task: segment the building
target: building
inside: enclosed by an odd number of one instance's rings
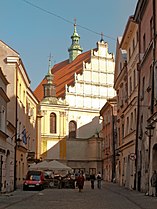
[[[46,103],[45,104],[43,84],[46,88],[47,80],[44,78],[34,92],[40,103],[42,112],[44,102],[44,108],[49,109],[41,120],[41,146],[40,150],[42,156],[44,151],[51,152],[51,159],[56,158],[59,160],[63,160],[70,166],[74,168],[86,168],[90,169],[88,163],[88,158],[87,149],[89,145],[89,141],[99,132],[101,125],[99,118],[99,112],[108,98],[115,96],[115,92],[113,88],[114,74],[114,55],[108,52],[108,45],[102,38],[97,44],[97,48],[81,53],[82,49],[79,43],[80,36],[78,34],[76,30],[76,25],[74,25],[74,31],[71,37],[72,43],[69,49],[69,59],[56,64],[52,67],[51,72],[54,77],[53,83],[55,84],[57,101],[60,102],[60,106],[57,105],[54,113],[54,104],[52,110],[50,102]],[[51,117],[54,117],[53,121],[56,121],[55,130],[53,134],[52,132]],[[90,168],[101,167],[100,165],[90,164]],[[62,145],[57,144],[61,138],[65,140]],[[93,162],[102,161],[95,156],[92,161]],[[57,153],[57,156],[53,154],[52,153]],[[92,156],[95,154],[90,154],[88,155]],[[64,126],[64,131],[61,130]]]
[[[7,95],[7,85],[9,84],[0,67],[0,192],[8,192],[12,190],[13,188],[13,184],[14,180],[13,176],[14,172],[13,171],[14,151],[14,143],[12,143],[12,139],[10,138],[8,138],[7,129],[7,103],[10,101]]]
[[[117,144],[117,98],[115,97],[111,99],[108,99],[107,101],[103,107],[100,111],[100,116],[101,116],[103,120],[102,125],[101,135],[102,139],[102,159],[103,165],[102,163],[103,173],[103,179],[106,181],[115,181],[116,175],[116,153],[115,151],[117,146],[116,142]]]
[[[127,57],[127,67],[126,65],[127,73],[127,79],[125,91],[127,91],[127,96],[124,101],[125,105],[124,104],[125,108],[123,111],[124,119],[123,117],[124,123],[124,134],[123,141],[120,147],[122,157],[121,161],[122,169],[123,176],[122,174],[122,184],[126,187],[132,189],[133,189],[135,185],[134,186],[136,176],[135,175],[136,143],[136,128],[137,118],[138,96],[138,72],[137,68],[139,60],[139,53],[138,30],[138,24],[134,21],[133,16],[130,16],[127,24],[121,41],[120,46],[121,49],[126,51]]]
[[[117,95],[117,137],[115,153],[116,157],[116,182],[120,184],[122,187],[123,183],[123,169],[122,171],[123,163],[122,165],[123,158],[122,154],[124,139],[124,130],[125,130],[124,126],[125,122],[124,117],[124,111],[127,107],[128,90],[128,84],[127,65],[127,55],[126,50],[123,50],[120,46],[122,38],[120,37],[118,37],[116,47],[115,69],[114,85]]]
[[[156,62],[157,58],[156,37],[157,19],[156,15],[157,11],[157,5],[155,0],[150,1],[146,0],[143,1],[139,0],[137,4],[134,16],[135,21],[138,23],[139,39],[139,64],[138,68],[139,74],[139,81],[140,89],[138,97],[139,107],[139,112],[137,116],[138,125],[137,157],[137,175],[138,177],[136,182],[138,190],[139,190],[148,194],[151,194],[151,189],[150,180],[153,170],[157,170],[157,139],[156,135],[157,123],[156,124],[157,118],[157,114],[156,103],[157,99],[156,80]]]
[[[9,180],[10,190],[16,189],[17,187],[21,185],[28,169],[28,164],[30,160],[30,152],[32,157],[35,161],[36,155],[36,117],[38,100],[36,98],[30,88],[30,81],[23,63],[18,53],[6,44],[0,40],[0,64],[2,71],[9,83],[7,89],[7,95],[10,101],[7,105],[6,119],[7,121],[7,132],[8,136],[7,140],[11,140],[11,143],[15,150],[8,150],[8,153],[11,153],[11,156],[15,156],[7,164],[7,166],[12,165],[14,167],[13,171],[12,176]],[[12,178],[15,180],[12,182]],[[13,183],[13,188],[11,187]]]

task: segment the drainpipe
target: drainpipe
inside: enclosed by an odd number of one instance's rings
[[[152,69],[152,84],[151,99],[151,114],[153,114],[154,110],[154,77],[155,71],[154,73],[155,69],[155,65],[156,59],[155,53],[156,47],[156,8],[155,8],[156,6],[155,1],[157,0],[153,0],[153,30],[154,28],[153,33],[153,54]]]

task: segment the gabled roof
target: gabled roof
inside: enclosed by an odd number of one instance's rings
[[[83,62],[87,63],[88,62],[90,61],[91,57],[91,50],[88,51],[83,53],[79,55],[70,63],[69,64],[69,60],[66,60],[54,65],[51,71],[54,76],[54,82],[56,86],[56,95],[59,99],[59,97],[64,98],[65,96],[65,88],[66,84],[69,85],[74,85],[74,74],[77,73],[77,74],[82,73],[83,67]],[[43,85],[44,84],[46,83],[46,79],[44,78],[35,90],[34,93],[40,102],[42,100],[44,96]]]

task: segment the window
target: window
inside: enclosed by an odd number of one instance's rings
[[[151,88],[152,84],[152,71],[153,73],[152,64],[150,67],[149,80],[149,88]]]
[[[128,95],[128,88],[127,83],[125,83],[124,94],[125,101],[127,101]]]
[[[122,69],[122,63],[120,61],[120,73]]]
[[[0,111],[0,131],[1,129],[4,133],[5,132],[6,122],[6,114],[5,107],[3,106],[1,106]]]
[[[122,124],[122,143],[124,143],[124,124]]]
[[[76,122],[74,121],[70,121],[69,124],[69,138],[76,138],[76,128],[77,130]]]
[[[130,95],[132,92],[132,78],[131,77],[129,78],[130,82]]]
[[[134,126],[136,126],[136,107],[134,110],[134,123],[135,121]]]
[[[132,111],[131,115],[130,128],[131,132],[133,129],[133,113]]]
[[[143,115],[141,115],[140,128],[140,139],[142,139],[143,135]]]
[[[129,47],[129,60],[131,56],[131,49]]]
[[[150,42],[152,40],[153,36],[153,18],[151,18],[150,21]]]
[[[146,48],[146,38],[144,33],[143,38],[143,54],[145,52]]]
[[[134,79],[133,86],[134,84],[133,88],[135,89],[136,85],[136,71],[134,69],[133,75]]]
[[[136,45],[138,43],[139,39],[139,34],[137,30],[136,35]]]
[[[135,48],[135,39],[133,39],[132,46],[133,48],[133,52]]]
[[[127,135],[129,132],[129,117],[127,117],[126,132]]]
[[[143,77],[142,84],[142,92],[141,99],[144,99],[145,86],[145,77]]]
[[[19,97],[21,100],[21,88],[22,88],[20,83],[19,88]]]
[[[23,91],[23,104],[25,104],[25,91]]]
[[[52,134],[56,133],[56,114],[55,113],[51,113],[50,116],[50,133],[54,133]]]
[[[118,128],[118,145],[122,144],[120,142],[120,128]]]

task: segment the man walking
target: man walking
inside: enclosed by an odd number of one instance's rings
[[[97,186],[100,190],[101,188],[101,182],[102,178],[101,177],[101,173],[99,172],[96,177],[97,179]]]
[[[93,172],[90,176],[91,185],[91,189],[95,189],[94,188],[95,175]]]

